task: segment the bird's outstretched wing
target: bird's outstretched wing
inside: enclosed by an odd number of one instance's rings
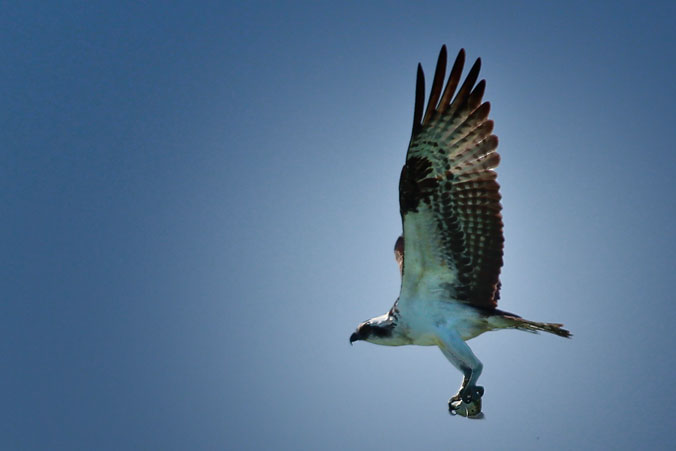
[[[414,299],[416,293],[437,294],[440,300],[447,299],[460,301],[484,308],[496,308],[499,295],[499,277],[503,253],[503,228],[499,189],[494,169],[499,165],[498,138],[492,134],[493,122],[488,117],[490,106],[488,102],[482,103],[485,81],[476,82],[480,67],[480,59],[475,62],[457,93],[453,96],[459,84],[465,58],[464,50],[459,51],[444,90],[447,53],[444,45],[440,53],[427,107],[424,108],[424,73],[418,64],[416,95],[412,135],[399,184],[400,204],[404,233],[403,243],[397,242],[395,253],[402,269],[402,294]]]

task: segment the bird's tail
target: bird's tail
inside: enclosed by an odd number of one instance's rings
[[[527,320],[515,314],[495,309],[489,320],[493,327],[497,329],[508,328],[512,328],[532,333],[545,332],[551,333],[563,337],[569,338],[573,335],[569,331],[563,328],[563,324],[555,323],[546,323]]]
[[[547,323],[531,321],[518,317],[509,318],[512,322],[514,328],[533,333],[537,333],[541,331],[551,333],[565,338],[569,338],[573,335],[569,331],[563,328],[563,324],[555,323]]]

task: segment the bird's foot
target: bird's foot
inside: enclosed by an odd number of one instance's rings
[[[454,398],[457,396],[464,402],[468,404],[475,400],[480,400],[484,393],[484,387],[480,386],[467,386],[459,391],[459,393],[454,396]]]
[[[479,419],[485,417],[481,411],[482,406],[481,397],[469,403],[465,403],[462,399],[460,399],[453,401],[453,397],[449,402],[448,406],[449,408],[449,413],[452,415],[458,415],[469,418],[474,419]]]
[[[482,405],[481,400],[484,392],[484,388],[480,386],[469,386],[460,390],[457,394],[450,398],[448,403],[450,415],[454,415],[458,414],[465,417],[479,418],[483,417],[481,410]]]

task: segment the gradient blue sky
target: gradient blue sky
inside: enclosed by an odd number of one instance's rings
[[[241,2],[20,2],[3,2],[0,17],[0,296],[0,448],[4,450],[237,449],[666,449],[676,440],[674,233],[676,10],[675,2]],[[410,132],[416,63],[422,62],[429,79],[442,43],[454,54],[464,46],[470,60],[481,57],[502,157],[499,175],[504,201],[506,249],[501,307],[535,320],[564,322],[576,336],[571,340],[508,331],[485,334],[470,343],[484,364],[484,421],[448,416],[445,403],[459,385],[461,376],[435,348],[386,348],[363,343],[350,347],[347,339],[359,321],[389,310],[400,284],[391,249],[399,230],[397,182]]]

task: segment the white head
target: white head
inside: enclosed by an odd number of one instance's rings
[[[410,343],[401,332],[397,325],[396,319],[388,313],[365,321],[359,324],[356,330],[350,337],[350,345],[355,341],[365,341],[376,344],[396,346]]]

